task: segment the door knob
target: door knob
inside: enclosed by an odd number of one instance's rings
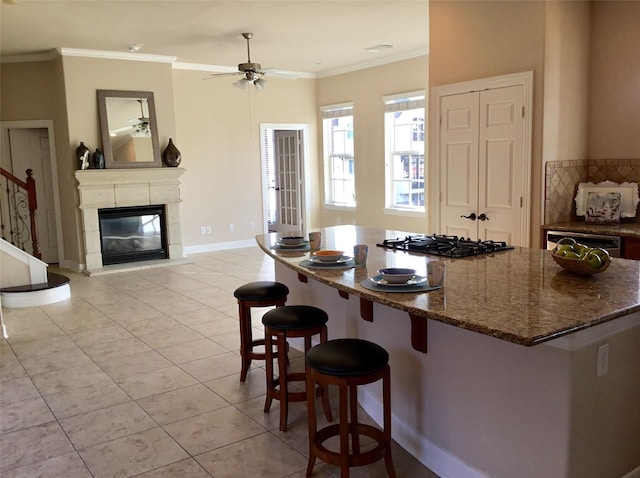
[[[469,214],[471,215],[466,216],[462,215],[461,218],[465,218],[474,221],[476,220],[476,214],[474,213]]]
[[[489,218],[485,213],[481,213],[478,217],[478,220],[482,221],[489,220]]]

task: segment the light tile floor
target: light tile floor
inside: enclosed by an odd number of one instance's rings
[[[0,474],[3,478],[50,477],[136,477],[296,478],[305,476],[308,452],[305,403],[291,403],[288,432],[278,432],[278,402],[274,402],[269,413],[263,413],[265,386],[263,362],[254,363],[245,384],[239,382],[240,359],[236,301],[232,291],[248,281],[273,279],[273,261],[256,247],[192,255],[186,264],[90,277],[67,271],[60,271],[71,278],[71,300],[42,307],[3,310],[10,338],[0,343]],[[393,453],[397,477],[437,477],[395,443]],[[383,460],[371,465],[352,469],[352,477],[386,477]],[[313,477],[339,477],[339,468],[316,461]],[[292,367],[303,367],[303,355],[292,349]],[[260,314],[253,314],[255,334],[261,336]]]

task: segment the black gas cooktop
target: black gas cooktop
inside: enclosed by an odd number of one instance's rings
[[[402,238],[386,239],[376,245],[388,249],[400,250],[456,258],[487,254],[502,251],[515,249],[513,246],[506,245],[506,242],[473,240],[468,238],[455,236],[439,235],[413,235]]]

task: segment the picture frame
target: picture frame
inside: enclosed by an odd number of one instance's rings
[[[621,192],[597,192],[593,191],[588,193],[585,220],[587,223],[598,224],[619,224],[621,213]]]

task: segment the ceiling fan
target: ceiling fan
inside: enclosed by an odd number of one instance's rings
[[[233,86],[240,89],[245,89],[248,83],[253,84],[257,90],[261,90],[265,88],[267,82],[262,76],[269,74],[285,78],[297,78],[297,75],[285,73],[279,73],[275,70],[270,68],[262,70],[262,66],[258,63],[251,62],[250,51],[250,41],[253,37],[253,33],[241,33],[247,44],[247,62],[238,64],[238,71],[234,72],[213,74],[205,79],[209,79],[227,76],[241,75],[244,77],[233,83]]]
[[[149,116],[145,116],[143,105],[143,99],[136,99],[140,106],[141,112],[140,116],[128,120],[128,125],[123,127],[110,129],[110,136],[116,136],[122,133],[129,133],[130,136],[137,137],[146,137],[150,136],[150,120]]]
[[[148,135],[150,132],[149,128],[150,124],[150,118],[144,114],[143,103],[143,99],[136,99],[140,105],[141,111],[141,116],[128,121],[133,124],[132,129],[133,127],[134,131],[140,135]]]

